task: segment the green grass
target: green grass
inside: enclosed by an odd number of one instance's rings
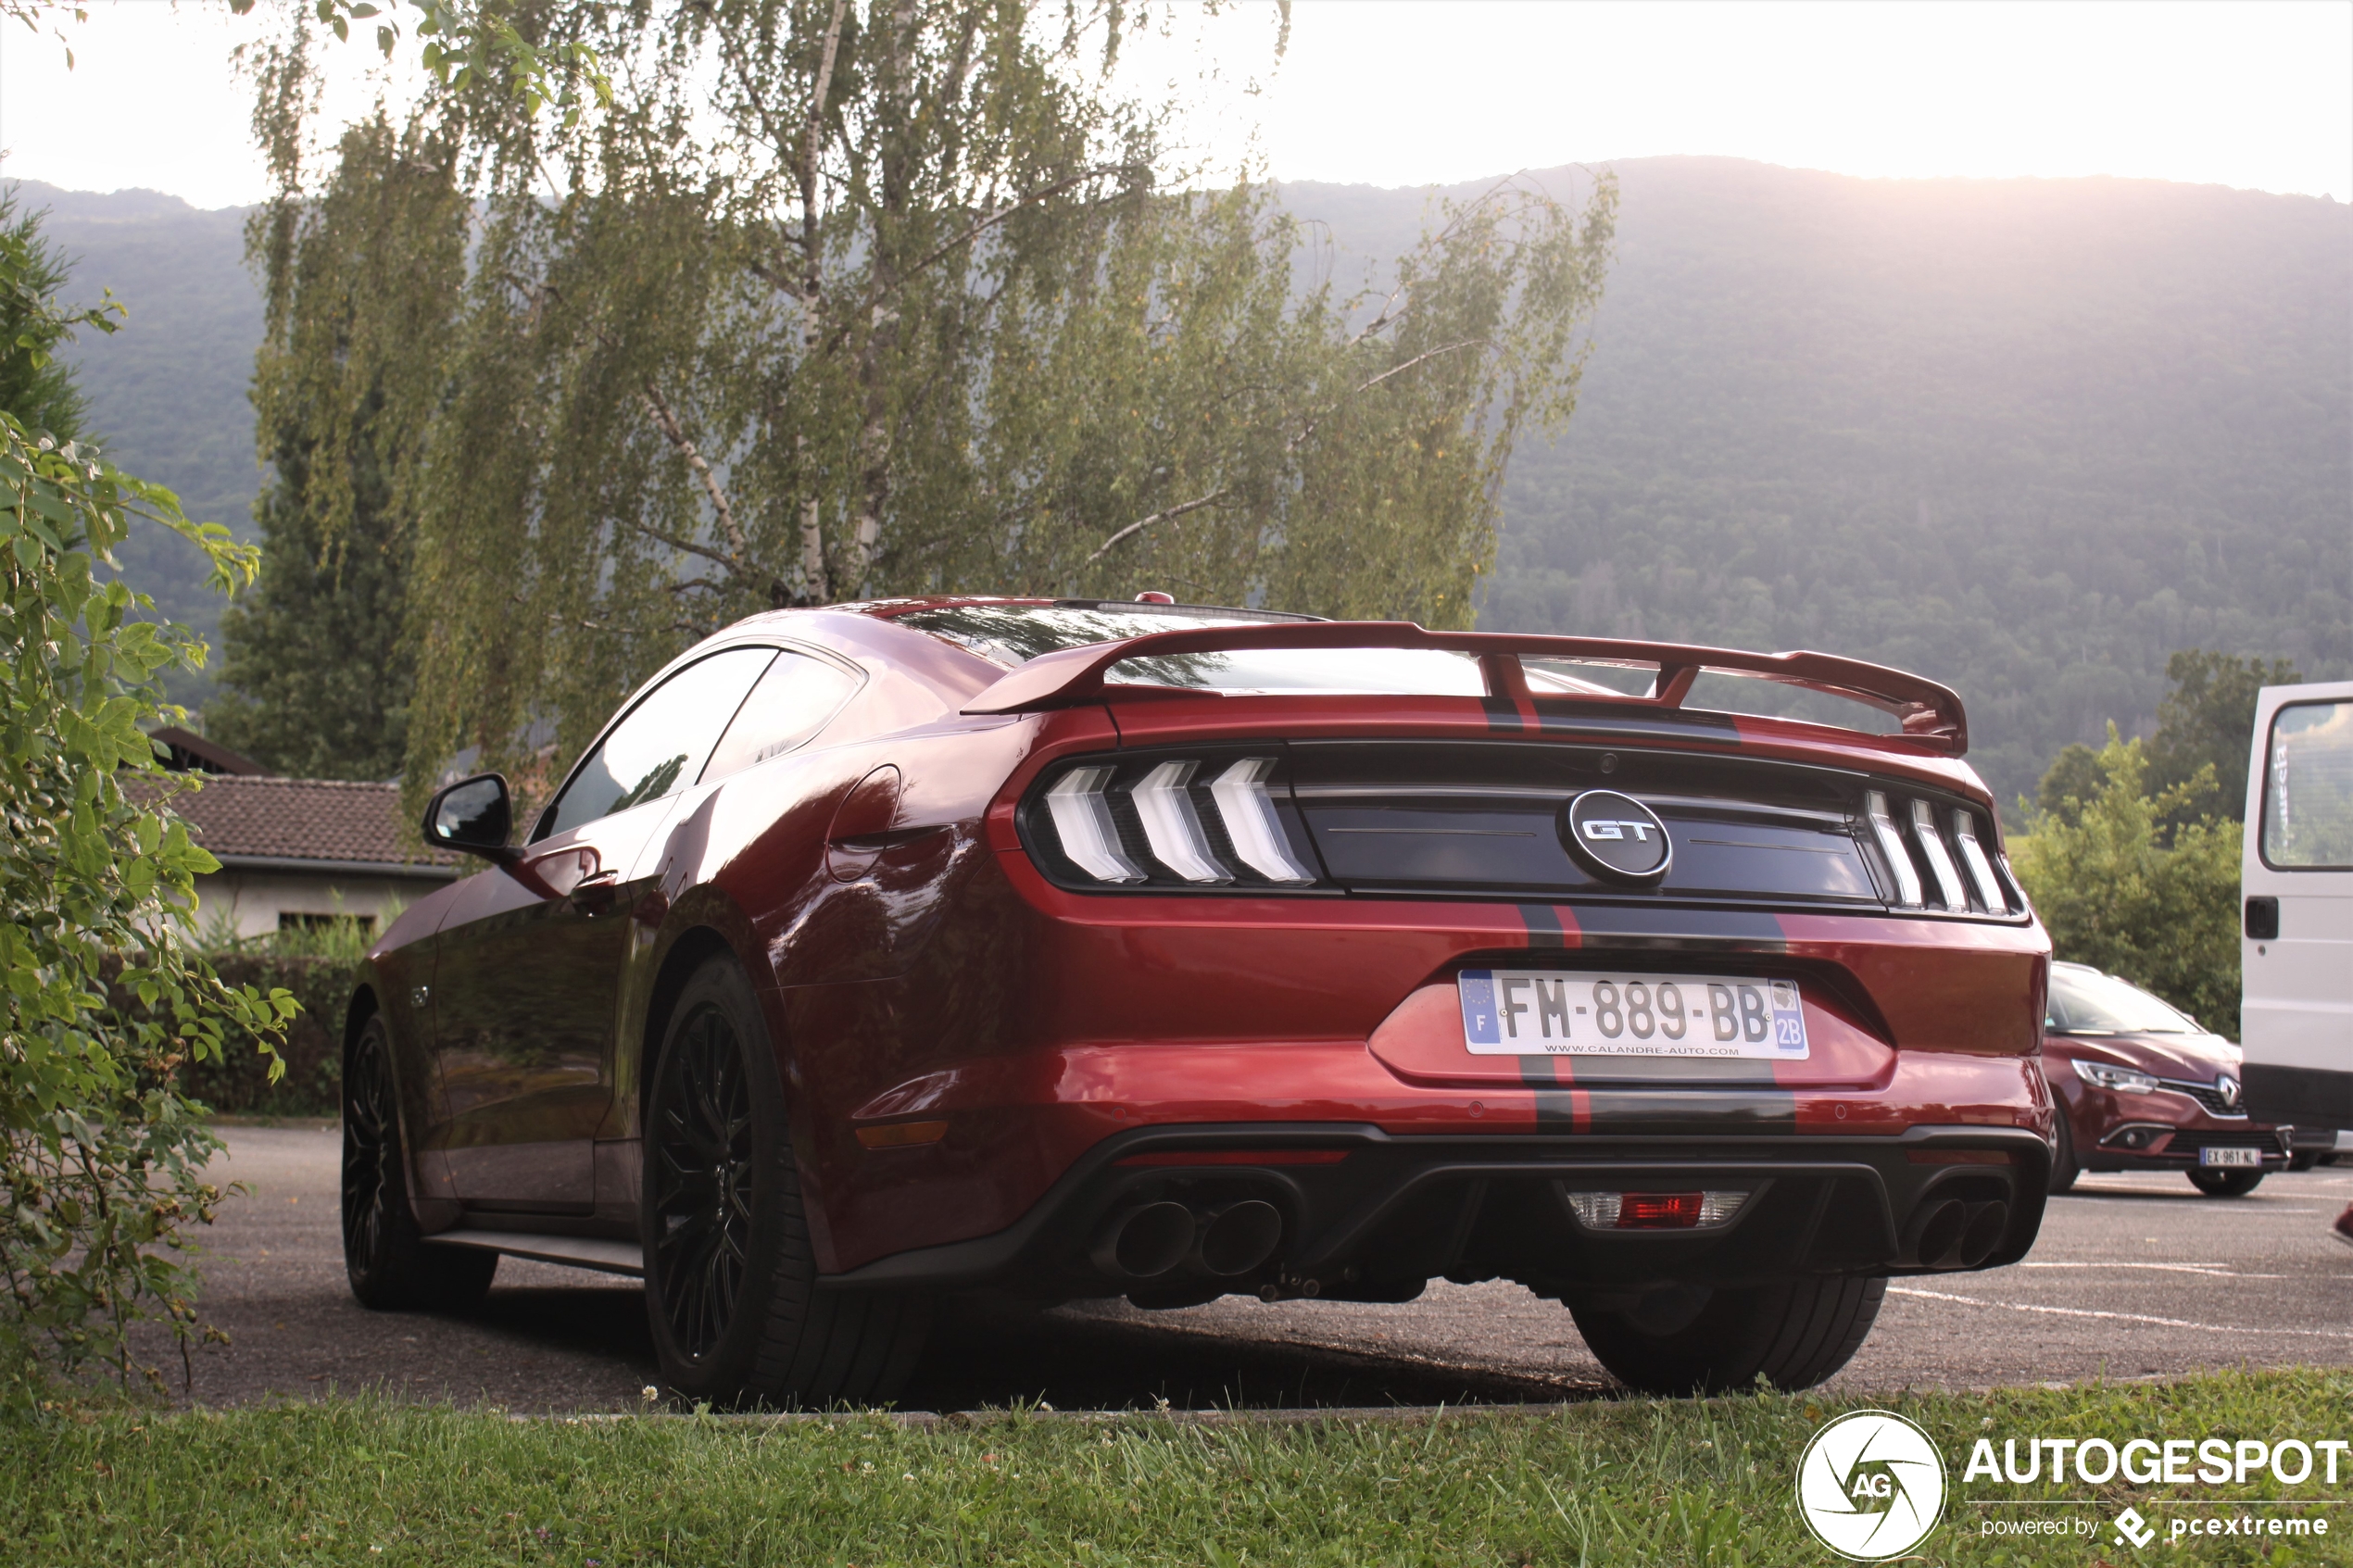
[[[925,1429],[846,1413],[819,1421],[668,1417],[538,1421],[362,1401],[176,1415],[125,1408],[67,1407],[40,1425],[0,1430],[0,1562],[31,1563],[838,1564],[1662,1564],[1831,1563],[1804,1531],[1791,1501],[1796,1460],[1822,1419],[1867,1401],[1774,1396],[1684,1402],[1600,1402],[1556,1411],[1444,1412],[1436,1418],[1183,1424],[1152,1416],[1047,1418],[1021,1412]],[[1916,1562],[2353,1562],[2353,1507],[2300,1510],[2333,1519],[2327,1540],[2197,1540],[2137,1553],[2110,1546],[2108,1523],[2129,1501],[2161,1522],[2201,1502],[2282,1495],[2267,1476],[2246,1488],[2075,1488],[2077,1513],[2099,1526],[2093,1538],[2027,1544],[1982,1537],[1980,1520],[2024,1512],[1975,1506],[1988,1497],[2068,1495],[2043,1488],[1959,1485],[1969,1444],[1980,1435],[2331,1437],[2353,1428],[2353,1372],[2311,1370],[2214,1375],[2173,1384],[1881,1399],[1925,1424],[1944,1452],[1956,1499]],[[2298,1488],[2297,1499],[2353,1499],[2353,1469],[2336,1486]]]

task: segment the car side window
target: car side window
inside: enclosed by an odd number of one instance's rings
[[[701,774],[701,782],[712,782],[798,747],[815,736],[862,684],[858,678],[823,659],[786,650],[779,655],[744,701]]]
[[[673,674],[629,712],[591,753],[544,818],[534,838],[545,838],[631,808],[668,797],[692,783],[745,697],[775,658],[778,650],[764,646],[730,649],[701,659]]]

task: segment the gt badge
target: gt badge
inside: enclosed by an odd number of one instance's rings
[[[1575,797],[1567,806],[1562,818],[1562,836],[1574,859],[1595,875],[1622,884],[1651,885],[1663,879],[1671,862],[1672,846],[1666,826],[1650,809],[1625,794],[1605,790],[1591,790]]]

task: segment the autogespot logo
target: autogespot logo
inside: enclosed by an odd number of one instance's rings
[[[1816,1434],[1801,1460],[1796,1482],[1799,1512],[1815,1537],[1834,1552],[1857,1562],[1877,1562],[1907,1553],[1936,1527],[1945,1499],[1946,1475],[1941,1456],[1924,1430],[1902,1416],[1880,1411],[1857,1411],[1835,1419]]]

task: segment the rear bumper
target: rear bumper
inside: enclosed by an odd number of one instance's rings
[[[991,1236],[900,1252],[825,1280],[836,1288],[941,1288],[990,1286],[1051,1298],[1126,1294],[1164,1305],[1237,1291],[1377,1300],[1410,1299],[1428,1278],[1514,1278],[1548,1296],[1595,1297],[1682,1282],[1726,1287],[1798,1273],[1915,1273],[2007,1264],[2027,1252],[2040,1225],[2050,1149],[2035,1131],[2007,1126],[1918,1126],[1896,1135],[1398,1135],[1368,1124],[1268,1122],[1139,1129],[1109,1137],[1075,1162],[1017,1223]],[[1264,1262],[1228,1276],[1207,1273],[1197,1257],[1151,1277],[1124,1276],[1104,1260],[1107,1231],[1148,1204],[1176,1202],[1205,1215],[1253,1199],[1281,1212],[1281,1240]],[[1598,1231],[1579,1222],[1567,1194],[1594,1191],[1739,1190],[1749,1195],[1730,1223],[1711,1230]],[[1956,1242],[1964,1219],[1975,1223],[1981,1240],[1964,1250]]]

